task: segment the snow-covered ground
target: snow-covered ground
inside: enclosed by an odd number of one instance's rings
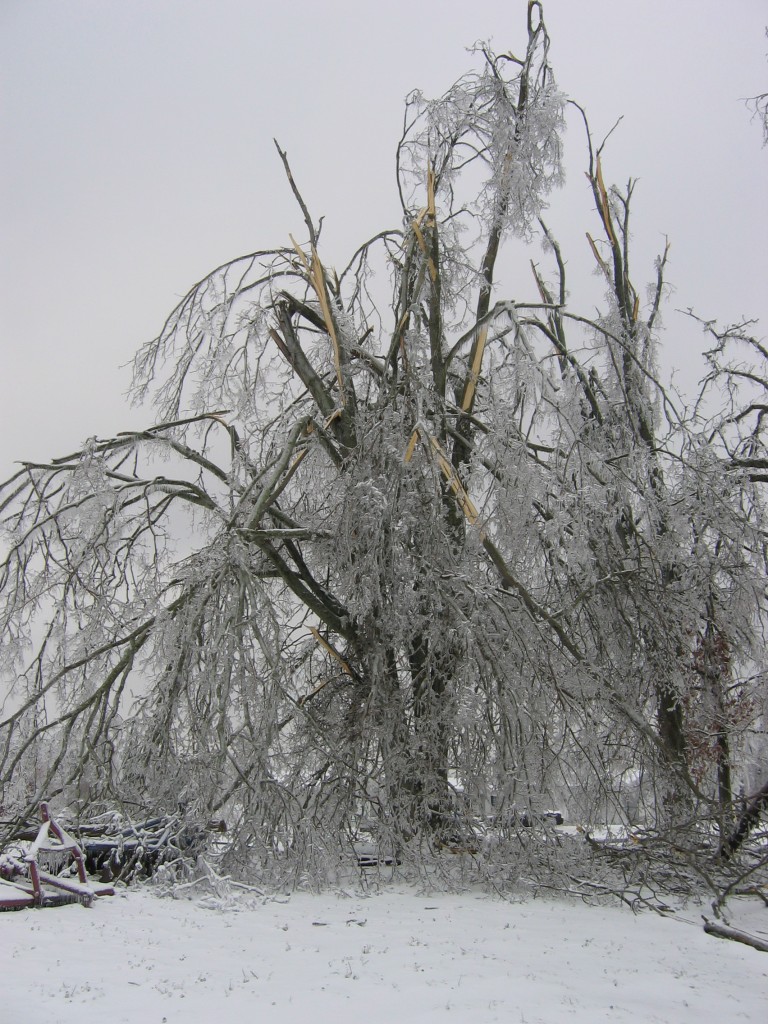
[[[138,886],[97,901],[90,911],[77,906],[0,914],[0,1021],[15,1024],[116,1024],[120,1022],[204,1024],[254,1022],[389,1024],[438,1021],[574,1024],[757,1022],[768,1021],[768,954],[703,933],[699,908],[689,907],[669,917],[542,898],[510,903],[477,892],[427,895],[410,888],[384,888],[373,894],[334,891],[321,895],[299,893],[261,902],[250,899],[229,910],[213,909],[185,900],[162,898]],[[748,909],[752,933],[768,938],[768,909],[755,902]]]

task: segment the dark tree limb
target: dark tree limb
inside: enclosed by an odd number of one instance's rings
[[[762,814],[768,807],[768,781],[754,794],[748,799],[735,829],[721,845],[719,854],[722,859],[727,860],[741,847],[758,823]]]

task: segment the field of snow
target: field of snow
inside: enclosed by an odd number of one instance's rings
[[[134,887],[98,901],[89,911],[78,906],[0,913],[0,1020],[22,1024],[114,1024],[139,1021],[143,1024],[237,1024],[254,1021],[377,1024],[441,1021],[547,1024],[756,1022],[768,1020],[768,954],[705,934],[695,906],[669,916],[541,898],[511,903],[476,892],[432,895],[397,886],[369,894],[335,891],[320,895],[299,893],[262,901],[249,898],[229,909],[212,909],[191,901],[159,897],[146,888]],[[752,933],[768,938],[768,909],[757,902],[746,908]]]

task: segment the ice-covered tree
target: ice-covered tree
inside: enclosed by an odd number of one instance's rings
[[[768,145],[768,92],[765,92],[752,97],[747,100],[748,107],[751,109],[755,119],[759,122],[762,128],[763,138],[764,145]],[[768,39],[768,28],[766,28],[766,36]]]
[[[760,714],[755,698],[764,573],[762,513],[750,468],[697,413],[682,415],[657,378],[654,359],[666,253],[645,302],[630,276],[629,216],[633,190],[608,187],[582,111],[573,105],[586,137],[587,175],[597,214],[587,253],[605,284],[605,302],[597,316],[568,294],[565,259],[545,217],[549,193],[562,181],[562,139],[567,103],[552,74],[541,3],[530,2],[525,49],[519,55],[475,48],[476,67],[434,102],[411,94],[396,155],[402,222],[362,244],[339,274],[323,261],[320,231],[278,146],[307,236],[221,265],[191,288],[134,363],[134,397],[155,402],[156,423],[145,431],[89,441],[81,451],[46,464],[25,464],[0,492],[7,538],[0,579],[3,668],[11,683],[0,731],[0,775],[6,817],[56,793],[90,807],[117,803],[135,816],[180,807],[199,816],[227,812],[235,851],[252,866],[281,858],[303,865],[353,833],[362,816],[414,857],[462,841],[472,820],[493,810],[503,832],[530,811],[560,800],[585,823],[635,820],[661,829],[730,815],[741,737]],[[496,286],[502,248],[535,242],[547,251],[511,297]]]

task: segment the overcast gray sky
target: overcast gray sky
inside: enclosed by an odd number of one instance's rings
[[[0,478],[9,474],[12,460],[66,454],[92,433],[101,436],[150,422],[152,413],[129,410],[122,399],[130,378],[124,368],[136,347],[156,333],[178,297],[207,270],[239,253],[282,244],[305,233],[271,140],[277,135],[314,214],[325,214],[323,260],[341,267],[360,241],[398,221],[393,156],[401,125],[403,97],[414,86],[436,96],[472,64],[465,49],[478,39],[491,39],[497,51],[523,48],[526,0],[343,0],[276,2],[261,0],[0,0],[1,139],[0,214],[2,261],[0,268]],[[665,315],[664,364],[678,366],[683,386],[698,376],[696,353],[703,340],[674,309],[692,307],[708,318],[760,317],[759,337],[768,333],[768,150],[742,99],[768,89],[766,0],[546,0],[555,74],[563,91],[586,106],[597,138],[625,115],[606,152],[605,177],[622,184],[630,174],[640,179],[635,201],[636,285],[653,276],[652,260],[667,234],[672,242],[669,278],[675,289]],[[556,201],[548,219],[563,241],[573,277],[592,271],[583,231],[596,229],[583,180],[583,140],[574,120],[568,133],[568,202]],[[527,281],[512,288],[516,298],[533,291]]]

